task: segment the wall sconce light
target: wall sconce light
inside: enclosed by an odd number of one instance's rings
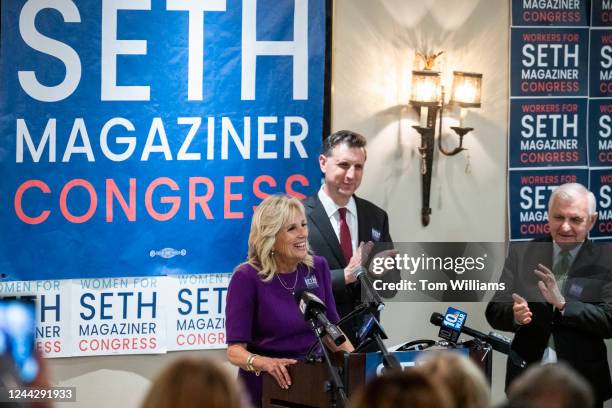
[[[425,69],[420,71],[412,71],[412,90],[410,104],[418,111],[420,119],[419,124],[412,127],[421,135],[421,143],[419,150],[421,157],[422,193],[422,203],[421,220],[423,226],[427,226],[430,221],[431,210],[430,203],[431,180],[434,157],[435,128],[439,112],[438,143],[438,148],[441,153],[447,156],[453,156],[466,149],[462,147],[463,137],[474,129],[463,125],[468,108],[479,108],[481,104],[481,94],[482,74],[456,71],[453,72],[453,84],[449,104],[460,107],[460,115],[459,126],[450,127],[459,137],[459,145],[449,152],[442,147],[442,121],[445,102],[444,87],[441,83],[440,73],[432,70],[433,62],[441,53],[425,57],[419,54],[426,63]]]

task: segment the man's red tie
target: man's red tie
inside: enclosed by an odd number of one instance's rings
[[[340,222],[339,221],[340,231],[340,243],[347,265],[353,255],[352,246],[352,242],[349,228],[346,219],[346,208],[339,208]]]

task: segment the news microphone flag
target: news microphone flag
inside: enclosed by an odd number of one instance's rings
[[[461,333],[466,320],[467,320],[467,313],[452,307],[448,307],[441,325],[438,336],[443,339],[447,340],[451,343],[456,343],[458,340]]]

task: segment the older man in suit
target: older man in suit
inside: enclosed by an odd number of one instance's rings
[[[304,201],[309,227],[309,244],[315,254],[325,257],[330,265],[333,291],[339,315],[343,317],[352,311],[360,302],[360,286],[353,275],[353,270],[366,261],[362,256],[368,256],[360,251],[360,243],[372,241],[377,249],[392,248],[387,213],[376,205],[354,194],[360,185],[366,159],[366,138],[359,134],[345,129],[334,133],[325,139],[322,153],[319,157],[320,168],[324,175],[325,181],[317,195],[308,198]],[[354,319],[342,327],[355,346],[357,332],[360,323],[359,319]],[[392,253],[386,251],[383,256]]]
[[[596,406],[602,406],[604,401],[612,396],[612,384],[604,339],[612,337],[612,259],[610,246],[606,244],[596,245],[586,239],[597,218],[595,196],[582,185],[571,182],[558,187],[551,195],[548,212],[550,232],[549,237],[531,242],[511,246],[501,278],[507,289],[497,292],[485,311],[487,320],[495,329],[516,332],[512,347],[528,364],[565,361],[588,380],[594,389],[597,402]],[[524,370],[507,359],[506,387]]]

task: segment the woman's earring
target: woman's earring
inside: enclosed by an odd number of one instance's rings
[[[275,254],[275,250],[271,250],[271,256],[274,256]]]

